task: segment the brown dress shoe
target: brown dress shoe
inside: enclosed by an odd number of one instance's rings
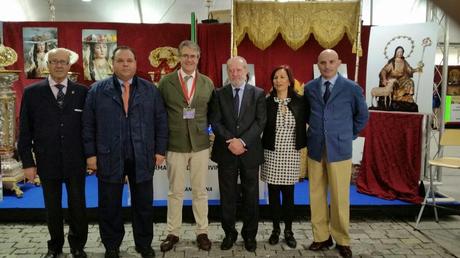
[[[211,248],[212,243],[211,242],[209,239],[207,234],[204,233],[202,234],[197,235],[196,241],[197,241],[198,248],[207,251],[209,251]]]
[[[178,244],[179,239],[180,238],[176,236],[171,234],[168,234],[166,239],[164,240],[163,241],[160,246],[160,250],[163,252],[166,252],[172,249],[177,242]]]
[[[340,250],[339,251],[339,253],[342,257],[347,258],[351,258],[352,256],[352,252],[349,246],[344,246],[337,244],[336,245],[336,249]]]
[[[330,235],[329,237],[326,241],[318,242],[314,242],[310,245],[309,250],[316,251],[318,251],[327,248],[327,249],[333,245],[332,237]]]

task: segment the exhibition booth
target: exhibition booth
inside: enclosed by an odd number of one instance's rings
[[[315,77],[314,70],[318,54],[325,48],[334,48],[339,54],[349,79],[356,80],[366,94],[369,107],[375,107],[371,89],[379,86],[379,72],[400,45],[405,46],[408,63],[419,68],[419,62],[423,62],[423,72],[413,77],[414,88],[417,94],[413,103],[419,106],[417,113],[386,111],[380,99],[380,109],[370,112],[370,121],[360,136],[364,138],[363,145],[355,149],[359,163],[354,165],[351,206],[396,205],[417,205],[423,200],[419,187],[425,168],[426,156],[424,151],[431,107],[432,87],[434,64],[434,50],[436,46],[436,28],[417,33],[407,28],[392,28],[379,34],[380,45],[372,41],[373,27],[358,25],[359,6],[350,6],[348,11],[336,4],[329,3],[321,9],[315,10],[329,19],[298,20],[289,25],[290,30],[272,31],[266,28],[281,28],[279,24],[270,24],[269,6],[260,14],[241,6],[234,24],[196,24],[196,39],[201,48],[201,57],[198,67],[200,72],[209,76],[217,87],[221,87],[225,79],[223,65],[232,54],[243,55],[252,66],[256,84],[268,93],[271,88],[270,75],[273,68],[283,64],[290,65],[300,86]],[[117,45],[127,45],[136,50],[138,75],[143,78],[157,82],[164,74],[178,68],[174,58],[174,50],[182,40],[190,39],[195,32],[189,24],[142,24],[75,22],[3,22],[3,44],[14,49],[17,54],[17,62],[7,67],[8,70],[18,70],[18,78],[10,87],[14,91],[15,105],[14,120],[16,124],[23,91],[26,86],[41,79],[40,75],[29,73],[31,66],[31,54],[38,43],[45,43],[49,46],[69,48],[80,56],[78,60],[70,69],[77,81],[89,87],[97,78],[91,76],[88,52],[92,43],[104,43],[109,53]],[[17,182],[23,194],[20,199],[14,191],[4,190],[3,201],[0,201],[0,209],[43,209],[43,199],[40,187],[29,183]],[[166,206],[168,186],[165,166],[159,166],[154,176],[154,206]],[[219,205],[219,196],[217,177],[217,164],[209,161],[209,205]],[[97,207],[97,183],[94,175],[88,175],[86,191],[88,209]],[[295,198],[296,205],[308,205],[308,180],[296,183]],[[259,28],[246,27],[248,13],[269,19],[257,19]],[[259,186],[260,204],[267,204],[265,184],[261,182]],[[190,186],[186,185],[185,205],[191,205]],[[129,194],[126,190],[123,201],[124,206],[129,205]],[[64,208],[67,202],[64,197],[63,202]],[[330,31],[329,36],[323,31]]]

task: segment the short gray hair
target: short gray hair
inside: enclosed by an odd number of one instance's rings
[[[200,48],[198,44],[192,41],[188,40],[185,40],[181,42],[178,47],[179,53],[181,53],[181,50],[185,47],[191,48],[192,49],[198,52],[198,56],[201,53]]]

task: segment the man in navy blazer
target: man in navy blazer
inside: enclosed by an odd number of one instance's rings
[[[314,241],[310,246],[310,250],[316,251],[333,246],[332,237],[336,240],[336,247],[342,257],[351,257],[349,230],[349,193],[351,173],[352,142],[364,127],[368,119],[368,112],[361,87],[354,82],[345,78],[338,74],[337,70],[341,63],[337,53],[333,50],[327,49],[320,53],[318,60],[318,67],[322,76],[309,82],[305,87],[304,96],[309,107],[308,114],[308,121],[309,127],[307,133],[308,167],[310,190],[310,197],[311,217]],[[328,208],[327,198],[328,186],[330,190],[330,208]]]
[[[122,195],[125,177],[128,177],[131,196],[132,219],[135,250],[145,257],[154,257],[155,253],[151,246],[153,235],[153,176],[155,165],[161,165],[164,161],[168,136],[166,111],[160,93],[153,84],[135,75],[137,66],[134,51],[126,46],[118,46],[113,53],[114,76],[95,83],[88,93],[83,114],[83,137],[88,169],[95,172],[98,177],[98,199],[99,227],[102,242],[106,248],[105,257],[119,257],[119,248],[125,233],[122,215]]]
[[[21,104],[19,128],[18,152],[23,164],[25,177],[29,180],[34,180],[37,174],[40,176],[45,204],[48,229],[51,238],[48,242],[48,252],[44,257],[50,258],[57,257],[61,254],[64,243],[64,217],[62,207],[62,184],[65,183],[68,195],[68,207],[69,215],[67,220],[69,224],[68,240],[73,257],[87,257],[83,249],[87,241],[88,225],[86,217],[85,188],[85,163],[81,131],[82,127],[81,120],[87,88],[68,80],[67,75],[70,69],[70,52],[62,47],[48,51],[48,59],[47,63],[50,74],[48,78],[31,85],[25,89]]]
[[[210,119],[215,138],[211,157],[218,165],[218,173],[221,205],[222,211],[222,226],[225,233],[225,237],[221,245],[221,250],[227,250],[231,248],[236,240],[238,233],[235,228],[236,212],[236,205],[239,195],[237,188],[237,180],[239,174],[241,182],[244,215],[243,220],[243,227],[241,232],[246,250],[253,252],[257,248],[256,238],[258,227],[258,199],[259,165],[264,161],[261,136],[266,123],[266,107],[264,93],[262,89],[246,83],[247,69],[247,63],[244,58],[238,56],[230,58],[227,62],[227,70],[230,83],[215,91],[212,98],[211,115]]]

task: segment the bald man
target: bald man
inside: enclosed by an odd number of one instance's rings
[[[354,82],[343,77],[337,71],[341,63],[338,54],[334,50],[326,49],[319,54],[318,65],[321,76],[307,83],[304,94],[308,108],[308,122],[309,126],[307,134],[308,162],[311,217],[314,241],[310,246],[309,250],[318,251],[333,246],[332,236],[336,242],[336,247],[342,257],[352,257],[352,252],[350,248],[349,223],[349,194],[351,174],[352,140],[357,138],[358,134],[364,127],[368,119],[368,112],[361,87]],[[330,208],[327,201],[328,188],[330,189]]]
[[[235,228],[236,212],[236,205],[239,195],[237,188],[237,180],[240,175],[243,200],[243,227],[241,233],[244,240],[245,249],[251,252],[255,251],[257,246],[256,239],[258,227],[258,198],[259,166],[263,161],[263,151],[261,138],[266,122],[266,104],[263,90],[247,83],[246,80],[248,72],[246,59],[238,56],[230,58],[227,62],[227,72],[230,83],[214,91],[212,102],[211,123],[215,137],[211,159],[218,164],[218,173],[221,205],[222,211],[222,226],[225,233],[225,237],[221,245],[221,250],[227,250],[231,248],[236,240],[238,233]]]

